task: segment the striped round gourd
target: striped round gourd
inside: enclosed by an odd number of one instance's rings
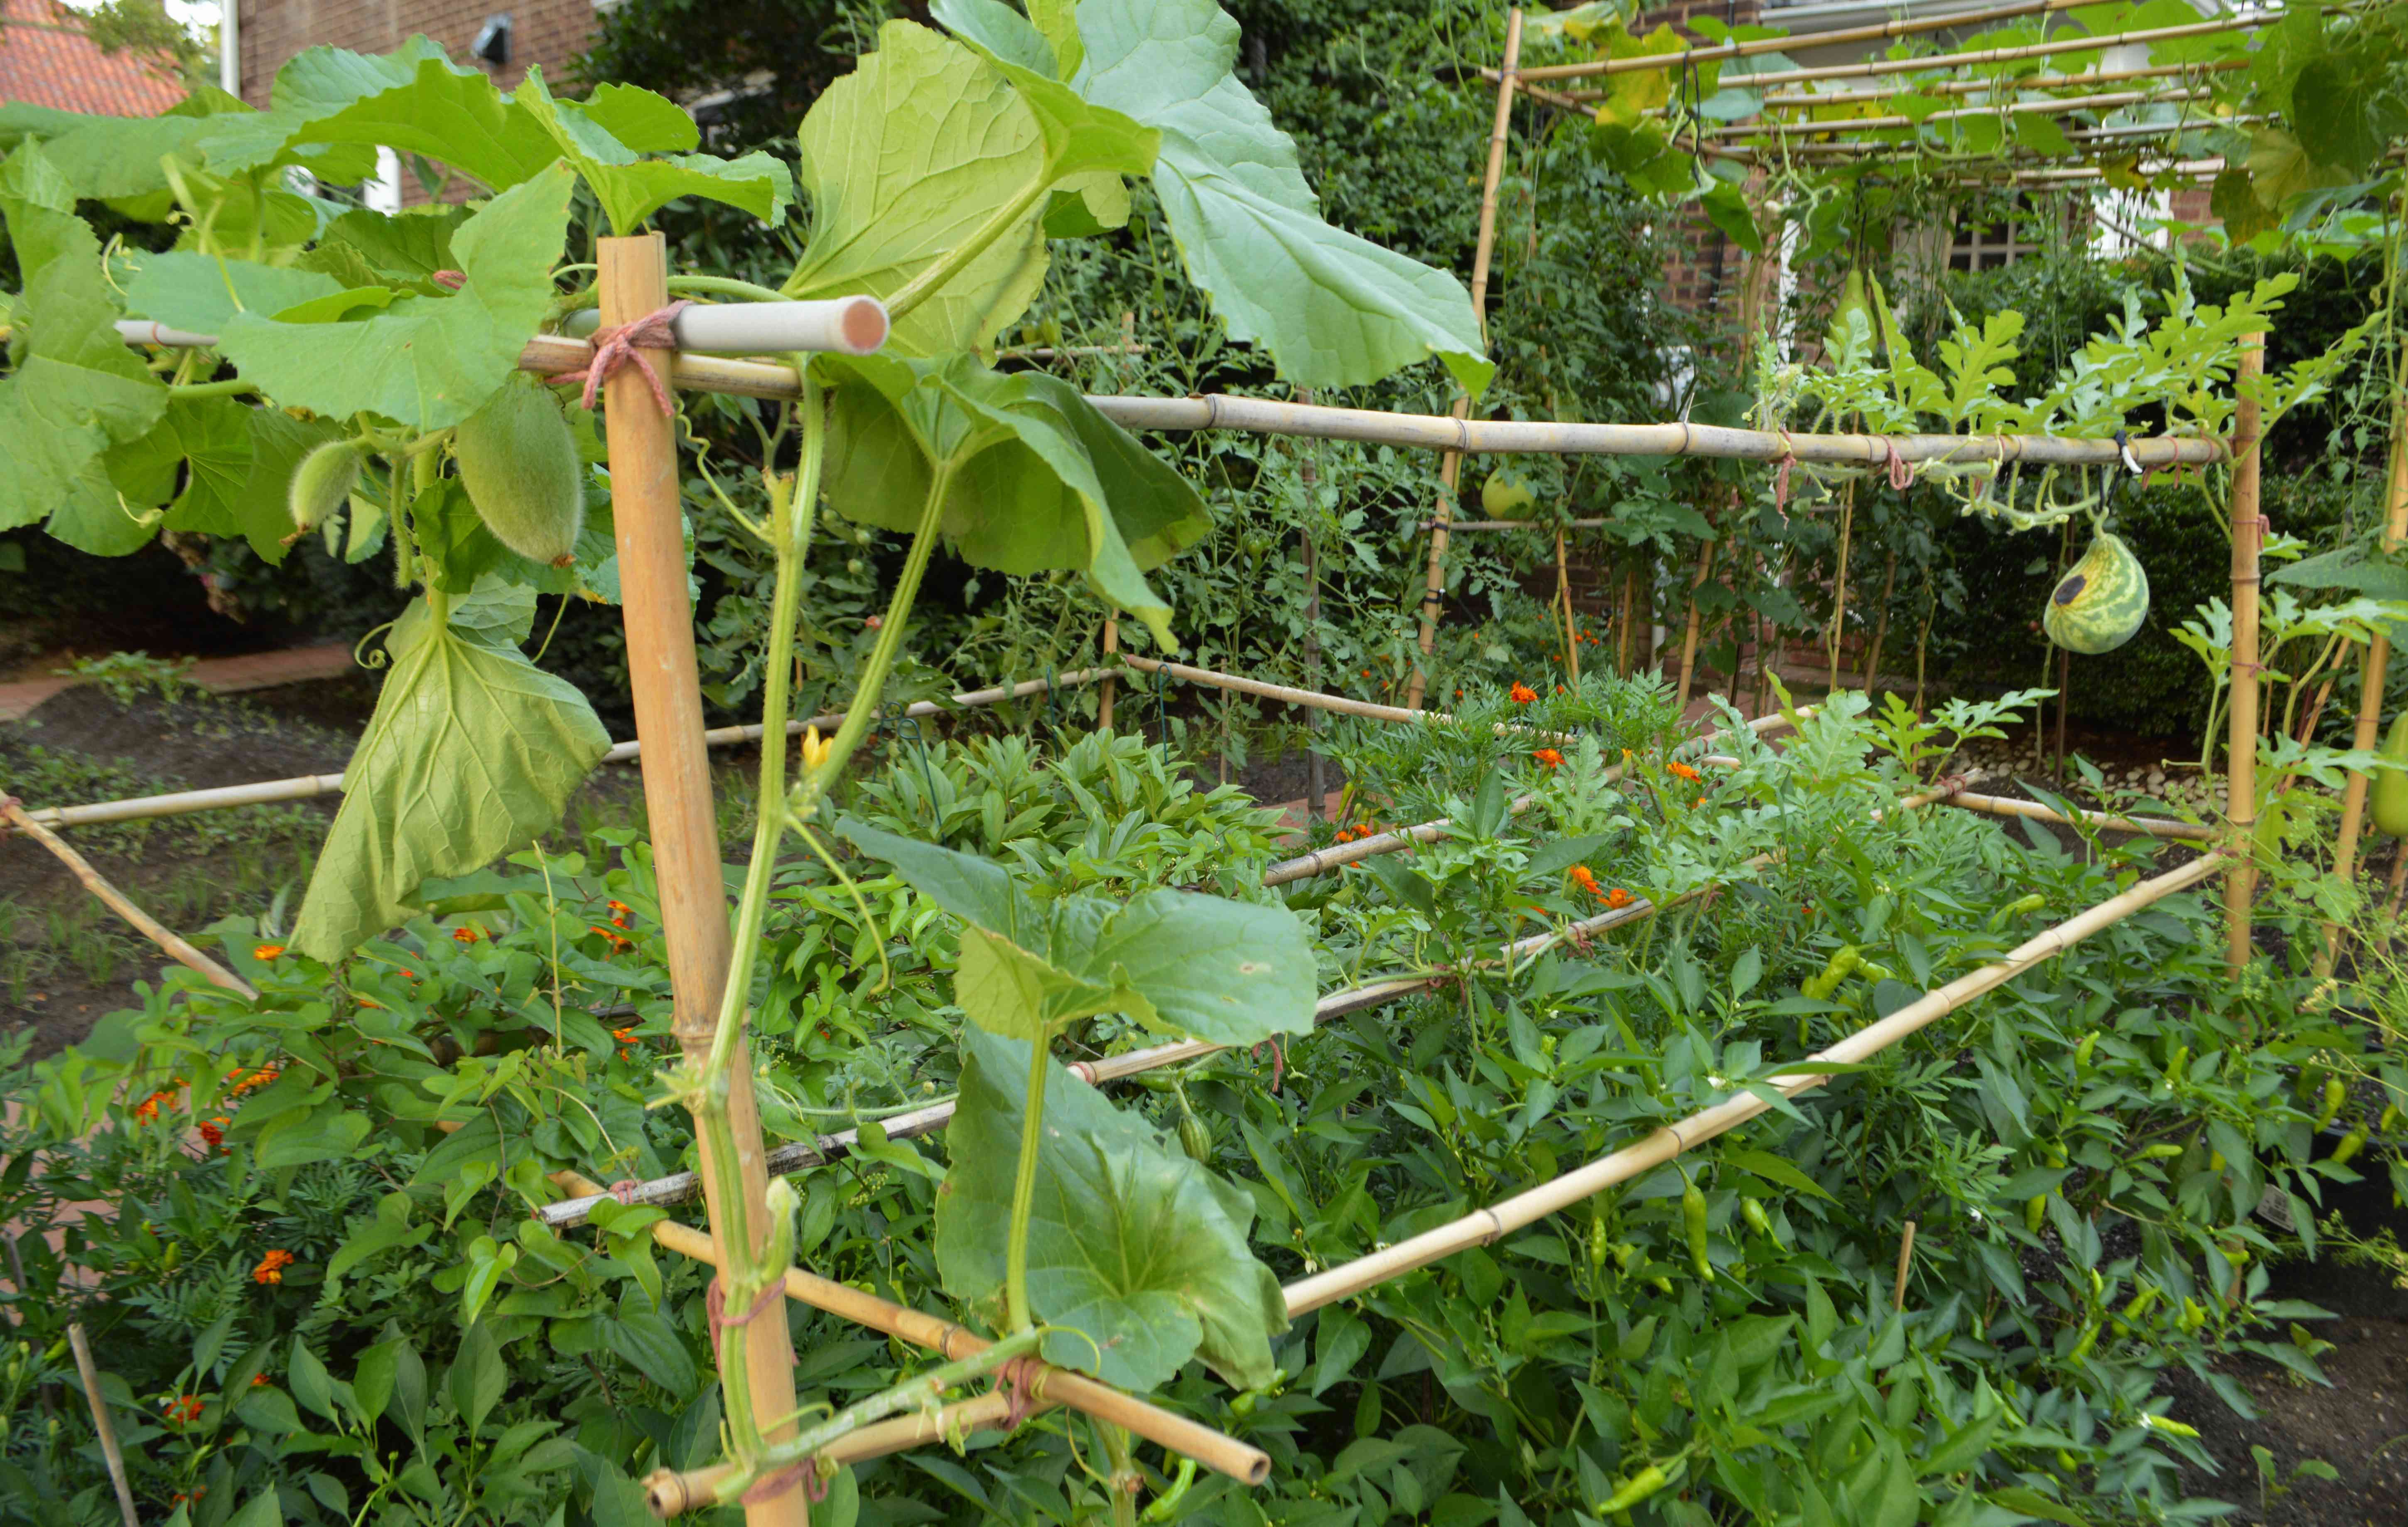
[[[2075,653],[2096,655],[2114,650],[2135,635],[2146,618],[2149,603],[2148,581],[2143,565],[2117,536],[2100,533],[2053,591],[2042,616],[2042,627],[2050,641]]]

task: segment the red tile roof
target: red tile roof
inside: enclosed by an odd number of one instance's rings
[[[86,36],[80,17],[55,0],[0,0],[0,101],[21,101],[61,109],[127,116],[151,116],[182,99],[186,93],[172,61],[127,49],[106,54]]]

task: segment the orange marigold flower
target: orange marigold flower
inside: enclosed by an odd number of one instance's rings
[[[871,630],[877,630],[882,627],[882,616],[875,614],[865,617],[864,624],[865,627]]]
[[[251,1388],[258,1388],[266,1387],[269,1382],[267,1376],[263,1373],[255,1376],[251,1381]]]
[[[1559,684],[1555,686],[1555,693],[1559,696],[1566,694],[1567,690],[1563,685]]]
[[[155,1092],[136,1106],[133,1112],[136,1117],[145,1122],[153,1121],[158,1117],[160,1106],[163,1102],[173,1104],[175,1094],[168,1089]]]
[[[1510,689],[1510,698],[1516,704],[1531,704],[1539,699],[1537,692],[1526,684],[1516,681]]]
[[[1541,748],[1532,754],[1533,759],[1551,770],[1560,767],[1564,760],[1559,751],[1552,748]]]
[[[632,942],[613,928],[597,925],[589,925],[589,931],[598,934],[606,940],[614,950],[623,950],[632,946]]]
[[[628,915],[632,910],[628,904],[616,900],[610,900],[606,903],[609,909],[615,915],[623,916]]]
[[[463,926],[452,930],[451,935],[454,942],[466,945],[473,944],[480,941],[482,936],[479,929],[471,926]]]
[[[1708,798],[1703,795],[1699,795],[1693,802],[1693,807],[1703,807],[1706,803]]]
[[[222,1116],[201,1121],[197,1127],[197,1131],[211,1149],[222,1149],[224,1130],[231,1122],[230,1118]]]
[[[237,1070],[229,1076],[229,1095],[238,1098],[266,1086],[277,1080],[280,1073],[274,1067],[264,1067],[250,1071]]]
[[[254,1282],[261,1285],[280,1285],[283,1280],[283,1269],[293,1264],[296,1259],[291,1251],[276,1248],[265,1253],[251,1274]]]
[[[1677,760],[1667,763],[1668,771],[1679,778],[1694,782],[1700,778],[1698,771],[1694,766]]]
[[[1587,866],[1576,864],[1569,872],[1570,878],[1576,883],[1593,894],[1597,893],[1596,882],[1594,873]]]
[[[286,951],[286,944],[271,943],[262,943],[254,945],[252,952],[254,959],[264,962],[273,961],[281,957]]]
[[[1631,904],[1635,899],[1627,889],[1618,886],[1608,890],[1603,899],[1608,910],[1618,910]]]
[[[203,1407],[203,1401],[197,1395],[183,1395],[163,1405],[163,1418],[168,1424],[178,1426],[187,1425],[197,1419]]]

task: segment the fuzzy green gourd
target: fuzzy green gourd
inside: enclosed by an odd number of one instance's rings
[[[1519,474],[1509,468],[1491,473],[1484,483],[1482,493],[1483,508],[1490,518],[1497,520],[1523,520],[1529,517],[1536,504],[1536,496],[1528,482]]]
[[[2124,644],[2141,628],[2149,610],[2149,586],[2144,568],[2119,537],[2101,532],[2054,589],[2042,614],[2042,627],[2050,641],[2072,652],[2094,655],[2107,653]]]
[[[483,522],[508,548],[538,563],[563,567],[572,562],[583,518],[582,471],[575,439],[558,403],[537,383],[514,376],[488,403],[459,425],[452,445],[463,483]]]
[[[2376,829],[2395,838],[2408,839],[2408,771],[2390,770],[2375,773],[2372,790],[2372,819]],[[2379,756],[2408,769],[2408,712],[2404,712],[2394,720]]]
[[[346,501],[361,474],[362,454],[351,442],[337,440],[320,445],[302,459],[288,484],[288,508],[295,528],[295,538],[315,528]]]

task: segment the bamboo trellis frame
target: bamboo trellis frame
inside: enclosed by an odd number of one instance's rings
[[[2208,97],[2208,91],[2180,88],[2169,91],[2108,92],[2086,96],[2056,97],[2043,100],[2006,102],[1939,110],[1919,118],[1901,114],[1823,119],[1768,118],[1750,122],[1729,123],[1701,132],[1700,137],[1716,141],[1761,136],[1798,137],[1842,132],[1915,129],[1932,123],[2026,116],[2050,118],[2091,111],[2106,111],[2139,106],[2185,103]],[[2218,125],[2214,121],[2202,121],[2200,128]]]
[[[26,813],[32,823],[54,828],[155,818],[244,806],[279,803],[341,792],[344,773],[305,776],[86,804],[47,807]],[[916,719],[999,703],[1057,688],[1068,688],[1109,678],[1121,670],[1115,667],[1096,667],[1057,675],[958,693],[946,701],[916,701],[900,712],[901,718]],[[718,747],[759,742],[764,730],[758,724],[712,728],[703,734],[706,746]],[[831,713],[788,723],[786,735],[797,738],[812,726],[830,733],[845,720],[843,713]],[[634,761],[641,758],[640,740],[616,743],[602,757],[604,763]]]
[[[1885,22],[1824,33],[1747,40],[1669,52],[1534,67],[1521,71],[1526,79],[1545,81],[1659,70],[1686,70],[1699,64],[1809,48],[1827,48],[1862,42],[1876,42],[2077,8],[2090,0],[2013,0],[2007,4],[1943,14],[1897,18]]]
[[[2247,67],[2247,60],[2231,59],[2198,64],[2191,63],[2069,74],[2016,76],[1942,81],[1913,87],[1915,94],[1930,95],[1971,94],[2079,88],[2142,79],[2174,78],[2186,79],[2204,74],[2236,71]],[[1897,89],[1870,89],[1859,91],[1770,93],[1763,96],[1763,107],[1832,107],[1886,100],[1902,93]],[[1650,115],[1661,115],[1670,108],[1651,108]]]

